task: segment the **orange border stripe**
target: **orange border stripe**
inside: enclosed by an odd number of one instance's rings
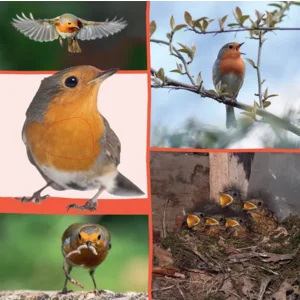
[[[10,75],[18,74],[23,75],[28,75],[28,74],[32,75],[49,74],[53,74],[59,71],[48,70],[50,71],[18,71],[0,70],[0,75],[5,75],[3,74]],[[146,70],[120,70],[115,74],[148,74],[148,71]]]

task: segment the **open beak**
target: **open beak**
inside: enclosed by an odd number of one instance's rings
[[[246,201],[245,203],[244,201],[243,210],[252,210],[257,208],[258,207],[254,204],[250,202]]]
[[[216,219],[208,217],[206,217],[206,220],[205,225],[219,225],[219,223]]]
[[[230,205],[233,201],[234,200],[233,197],[228,194],[220,192],[219,195],[220,193],[220,203],[221,207],[225,207]]]
[[[86,243],[88,248],[90,248],[92,246],[92,242],[89,241]]]
[[[189,228],[191,228],[195,226],[200,223],[200,218],[197,217],[197,216],[189,214],[187,214],[187,224]]]
[[[245,42],[241,43],[240,43],[237,48],[237,49],[241,49],[240,48],[244,43]],[[240,54],[245,55],[245,53],[241,52],[240,53]]]
[[[103,81],[114,74],[120,69],[117,68],[112,68],[104,71],[100,71],[97,77],[88,82],[89,84],[94,83],[101,82]]]
[[[226,223],[225,226],[228,227],[234,227],[240,225],[239,222],[236,221],[232,219],[226,219]]]

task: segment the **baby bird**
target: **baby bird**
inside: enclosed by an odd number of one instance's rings
[[[238,238],[249,238],[250,230],[250,224],[249,219],[241,217],[242,216],[235,216],[237,217],[226,218],[226,223],[225,225],[227,229],[228,234],[227,238],[231,237]]]
[[[201,212],[196,212],[192,214],[187,213],[186,216],[186,221],[188,228],[193,230],[196,231],[203,231],[205,227],[205,223],[206,217],[205,219],[205,214]]]
[[[228,185],[230,186],[225,186],[222,191],[222,192],[219,193],[220,197],[220,202],[219,202],[222,208],[224,208],[224,209],[229,207],[233,210],[238,213],[243,212],[243,197],[242,193],[241,188],[236,185]]]
[[[206,235],[211,236],[219,236],[225,233],[226,231],[226,226],[225,228],[226,220],[223,214],[216,214],[218,215],[207,216],[206,219],[205,223],[205,227],[204,231]]]

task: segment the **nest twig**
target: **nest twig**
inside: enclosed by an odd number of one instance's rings
[[[73,284],[82,288],[84,288],[84,286],[79,282],[73,279],[70,275],[67,270],[68,269],[67,266],[68,265],[67,260],[69,257],[75,254],[81,254],[81,250],[84,249],[90,249],[94,255],[98,255],[97,251],[96,250],[93,246],[89,246],[89,247],[86,244],[79,246],[77,249],[70,252],[65,256],[63,266],[64,272],[67,279]]]

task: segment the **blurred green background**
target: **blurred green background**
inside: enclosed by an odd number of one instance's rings
[[[122,1],[118,2],[112,1],[83,2],[47,1],[40,2],[26,1],[5,1],[0,3],[0,15],[1,19],[0,28],[1,32],[0,37],[0,70],[59,70],[75,65],[86,64],[95,66],[102,69],[106,69],[115,67],[124,70],[144,70],[147,68],[146,49],[146,2],[138,2]],[[64,39],[64,48],[61,47],[58,40],[42,43],[33,41],[19,32],[11,25],[12,19],[16,17],[17,13],[20,17],[22,12],[28,17],[31,11],[35,19],[47,19],[56,17],[66,13],[70,13],[89,21],[105,21],[108,17],[110,21],[116,16],[119,18],[123,17],[127,21],[128,26],[120,32],[107,38],[97,39],[93,41],[79,41],[82,53],[72,54],[67,52],[67,43]]]
[[[73,223],[81,222],[96,223],[103,225],[110,231],[112,248],[104,262],[95,270],[95,277],[99,289],[111,290],[115,292],[134,291],[146,292],[148,284],[148,247],[149,243],[148,224],[148,216],[144,215],[120,216],[80,216],[30,215],[1,214],[0,219],[1,228],[0,233],[1,247],[0,270],[0,290],[17,290],[21,289],[44,290],[61,290],[64,284],[63,259],[61,251],[61,237],[66,228]],[[74,267],[70,276],[84,285],[84,290],[88,291],[93,289],[92,281],[87,270]],[[74,290],[81,290],[80,288],[68,283],[68,288]]]

